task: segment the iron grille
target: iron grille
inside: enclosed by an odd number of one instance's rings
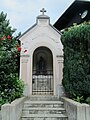
[[[35,95],[43,95],[41,94],[45,95],[49,95],[47,94],[52,95],[53,93],[53,71],[51,70],[43,71],[45,70],[41,71],[34,70],[33,73],[32,86],[32,94]]]

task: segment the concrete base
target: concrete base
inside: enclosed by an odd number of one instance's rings
[[[65,97],[66,95],[65,96],[65,91],[63,86],[59,84],[58,86],[57,84],[56,95],[56,96],[61,97]]]
[[[25,84],[24,87],[23,95],[25,96],[29,96],[29,89],[28,84]]]

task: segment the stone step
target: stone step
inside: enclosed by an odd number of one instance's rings
[[[33,107],[31,108],[36,107],[36,108],[39,107],[45,107],[48,108],[46,107],[50,108],[55,107],[53,108],[58,108],[63,107],[64,103],[63,105],[63,102],[59,101],[27,101],[25,102],[24,103],[24,108],[26,108]]]
[[[67,116],[63,114],[29,114],[31,115],[26,116],[28,115],[22,115],[22,118],[20,119],[25,120],[68,120]]]
[[[64,114],[66,112],[65,109],[66,108],[23,108],[22,112],[24,115],[27,114]]]
[[[58,96],[48,95],[31,95],[31,96],[27,98],[27,100],[34,101],[60,101],[60,98],[56,97]]]
[[[42,96],[34,95],[33,96],[26,98],[28,99],[24,102],[22,112],[22,116],[20,120],[68,120],[68,118],[66,114],[66,111],[64,107],[64,103],[61,101],[60,100],[58,97],[54,96],[47,95],[45,96],[46,95]]]
[[[68,118],[22,118],[19,120],[68,120]]]
[[[50,103],[48,104],[52,103],[54,104],[55,103],[63,104],[63,102],[61,101],[47,101],[43,100],[45,101],[26,101],[23,103],[28,103],[26,104],[31,103]]]

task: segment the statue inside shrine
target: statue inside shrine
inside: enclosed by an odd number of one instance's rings
[[[40,57],[39,61],[38,61],[36,66],[36,70],[38,74],[45,74],[46,72],[46,63],[45,59],[41,56]]]

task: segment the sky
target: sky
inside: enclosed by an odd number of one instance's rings
[[[36,17],[41,14],[40,11],[43,8],[45,8],[47,12],[45,14],[49,16],[50,18],[50,23],[53,25],[58,19],[66,10],[74,1],[75,0],[0,0],[0,12],[8,13],[7,14],[7,18],[10,22],[10,26],[11,24],[12,28],[16,28],[17,29],[16,34],[20,32],[23,33],[34,24],[36,23]]]

